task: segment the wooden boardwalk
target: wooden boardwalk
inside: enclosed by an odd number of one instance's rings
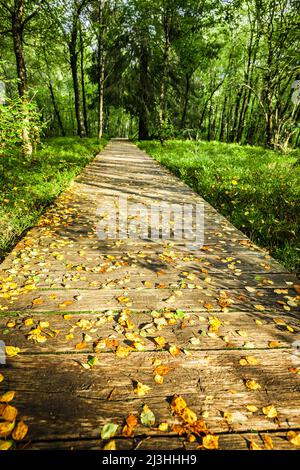
[[[29,427],[28,435],[19,446],[31,449],[101,449],[108,443],[100,438],[102,426],[116,422],[118,428],[110,446],[120,449],[191,449],[215,447],[222,449],[248,449],[254,448],[297,449],[297,431],[300,427],[300,356],[296,348],[300,342],[297,280],[264,252],[256,247],[224,218],[183,183],[128,141],[113,140],[45,214],[36,227],[29,231],[2,264],[0,269],[0,338],[8,347],[7,365],[0,366],[2,377],[0,392],[17,391],[12,403]],[[99,240],[96,229],[99,222],[108,218],[112,202],[117,206],[118,196],[126,196],[133,202],[149,205],[164,202],[196,204],[202,202],[205,209],[205,239],[203,248],[189,251],[183,243],[145,240]],[[141,414],[146,404],[155,416],[155,423],[147,427]],[[173,399],[175,395],[183,398],[187,406]],[[134,414],[129,420],[131,425],[124,429],[125,419]]]

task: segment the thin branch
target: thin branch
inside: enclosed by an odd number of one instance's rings
[[[35,10],[25,18],[23,22],[23,26],[29,22],[39,11],[43,4],[45,0],[41,0],[39,4],[37,6]]]

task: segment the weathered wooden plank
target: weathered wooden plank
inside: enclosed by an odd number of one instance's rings
[[[246,287],[273,289],[285,289],[291,287],[298,282],[297,278],[289,274],[271,273],[264,275],[258,275],[254,273],[243,273],[238,277],[230,273],[225,277],[220,273],[213,273],[208,276],[206,274],[193,271],[189,272],[189,278],[182,274],[182,270],[171,269],[159,271],[152,271],[146,268],[130,267],[120,273],[119,270],[114,270],[104,273],[95,273],[87,271],[81,272],[51,271],[47,268],[41,268],[37,273],[37,278],[34,284],[39,288],[47,289],[58,288],[65,288],[98,289],[102,287],[113,288],[111,287],[126,286],[130,283],[130,288],[139,289],[145,289],[164,286],[169,289],[174,288],[193,288],[193,285],[202,287],[204,289],[210,288],[229,289],[239,289]],[[12,277],[22,286],[33,274],[29,270],[27,275],[20,275]],[[2,278],[6,278],[10,273],[6,273]]]
[[[295,348],[300,339],[299,325],[298,318],[287,313],[279,314],[260,312],[255,313],[239,312],[221,312],[216,315],[221,324],[218,333],[209,333],[209,320],[213,316],[208,313],[194,313],[186,314],[183,321],[179,319],[174,324],[168,325],[166,318],[164,327],[159,323],[164,317],[163,313],[160,320],[156,318],[149,312],[133,312],[128,317],[132,323],[133,329],[143,343],[145,351],[155,351],[157,347],[154,338],[161,335],[166,341],[166,348],[171,344],[176,344],[179,348],[193,351],[200,350],[244,349],[245,353],[255,349],[282,348]],[[132,344],[126,339],[125,334],[131,331],[124,327],[119,312],[113,312],[108,311],[101,314],[74,314],[64,319],[63,314],[29,314],[12,317],[0,316],[0,338],[10,345],[19,347],[24,352],[44,353],[49,352],[76,352],[75,345],[82,342],[84,334],[88,334],[90,339],[81,351],[93,353],[93,344],[101,338],[113,337],[121,344]],[[46,341],[41,343],[30,338],[30,332],[37,327],[41,321],[49,323],[42,334]],[[28,327],[24,322],[30,320]]]
[[[218,434],[219,440],[219,450],[249,450],[251,442],[256,444],[263,450],[267,450],[264,439],[267,435],[271,439],[275,450],[299,450],[299,448],[292,445],[288,440],[285,432],[280,432],[262,433],[244,433]],[[135,436],[135,438],[114,438],[117,450],[182,450],[199,451],[200,445],[198,442],[190,444],[185,437],[165,436]],[[32,442],[25,447],[29,450],[102,450],[106,443],[99,439],[86,439],[88,440],[66,441]]]
[[[176,358],[166,353],[157,353],[155,357],[162,360],[162,364],[170,368],[162,385],[155,384],[153,377],[153,353],[136,353],[127,358],[117,361],[115,355],[106,353],[100,354],[100,363],[91,370],[84,370],[77,361],[86,362],[88,355],[48,355],[42,356],[26,355],[8,360],[7,368],[2,370],[10,389],[18,391],[14,401],[19,411],[31,428],[29,438],[38,440],[94,438],[98,436],[102,425],[112,420],[121,426],[125,418],[131,413],[139,415],[145,402],[156,415],[156,423],[167,422],[171,425],[181,420],[171,415],[169,401],[174,394],[182,395],[198,417],[202,416],[211,432],[246,432],[253,428],[257,431],[284,430],[300,427],[299,409],[300,403],[300,377],[288,371],[291,362],[289,350],[254,353],[260,365],[243,367],[239,365],[241,351],[205,352],[195,352],[192,357]],[[148,385],[152,389],[144,396],[140,398],[134,394],[135,380]],[[272,404],[276,408],[278,417],[274,419],[268,418],[261,409]],[[261,389],[254,391],[248,389],[244,384],[246,379],[254,380],[261,385]],[[158,432],[154,429],[149,429],[139,424],[136,434],[152,435]],[[247,405],[255,405],[259,410],[253,414],[247,409]]]
[[[123,289],[74,290],[68,289],[47,291],[41,290],[30,291],[21,295],[15,300],[3,298],[1,302],[2,306],[7,307],[7,311],[18,311],[49,312],[62,310],[78,312],[83,311],[97,312],[109,308],[116,308],[127,307],[139,310],[151,310],[169,308],[192,310],[219,312],[224,307],[222,290],[218,289],[187,289],[181,290],[163,289],[131,289],[127,287]],[[254,293],[245,291],[245,289],[237,289],[226,291],[226,297],[225,301],[226,307],[236,311],[254,311],[258,309],[276,312],[283,312],[287,309],[293,312],[298,312],[298,297],[292,289],[285,293],[273,293],[268,289],[260,288]]]

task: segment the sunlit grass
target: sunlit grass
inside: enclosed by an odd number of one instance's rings
[[[0,162],[0,256],[1,259],[12,247],[25,230],[34,225],[43,211],[70,183],[81,170],[101,149],[106,144],[105,140],[99,141],[93,138],[81,139],[73,137],[47,139],[42,145],[40,149],[31,161],[27,161],[17,153],[1,157]]]
[[[217,142],[169,141],[163,146],[156,141],[138,143],[141,147],[183,180],[230,220],[234,225],[245,233],[255,242],[266,249],[290,270],[299,270],[299,257],[300,253],[299,238],[300,177],[299,150],[283,155],[260,147],[242,146],[235,144],[226,144]]]

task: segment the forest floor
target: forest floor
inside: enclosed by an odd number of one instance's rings
[[[300,360],[297,346],[300,340],[299,323],[299,286],[296,278],[252,242],[183,182],[170,173],[145,153],[127,141],[113,140],[84,170],[71,187],[62,194],[11,252],[0,267],[0,339],[5,342],[7,363],[0,368],[0,448],[59,449],[297,449],[300,443]],[[205,238],[203,246],[177,241],[143,239],[99,240],[99,222],[105,223],[115,208],[124,216],[124,207],[118,196],[128,197],[130,204],[139,203],[148,208],[165,203],[204,204]]]
[[[267,249],[271,255],[291,271],[300,272],[300,218],[299,214],[300,198],[300,150],[294,150],[287,154],[281,154],[261,147],[241,146],[237,144],[229,144],[217,142],[196,141],[181,141],[167,141],[163,147],[158,141],[140,142],[139,146],[168,168],[176,175],[182,179],[233,223],[238,228],[248,235],[253,242]]]
[[[99,144],[99,140],[91,138],[85,139],[80,139],[76,137],[50,138],[44,141],[41,147],[31,160],[22,159],[18,153],[0,157],[0,221],[1,225],[0,240],[0,260],[8,253],[26,230],[34,225],[47,206],[64,190],[87,163],[93,159],[106,142],[104,138]]]

